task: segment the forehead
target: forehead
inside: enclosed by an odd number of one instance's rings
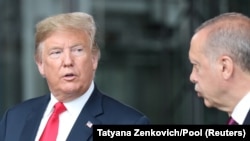
[[[86,36],[87,38],[88,35],[86,31],[84,31],[73,29],[58,29],[52,32],[51,33],[48,37],[49,38],[56,34],[56,36],[60,36],[60,34],[65,35],[75,35],[70,37]]]
[[[207,38],[206,32],[208,31],[203,30],[201,31],[200,31],[195,34],[194,35],[192,38],[190,43],[189,56],[190,59],[194,59],[194,57],[199,57],[204,56],[204,47],[206,44],[206,36]]]
[[[64,43],[77,42],[88,43],[90,41],[90,37],[87,33],[82,31],[68,30],[57,30],[52,33],[43,41],[45,44],[50,43]]]

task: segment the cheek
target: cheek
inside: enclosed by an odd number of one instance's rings
[[[93,65],[91,60],[86,58],[81,58],[83,59],[79,59],[75,61],[75,66],[80,72],[84,72],[92,70]]]
[[[211,77],[209,73],[202,73],[198,75],[198,77],[199,81],[205,83],[205,85],[208,85],[211,81],[211,79],[212,75]]]
[[[201,87],[202,91],[205,91],[207,93],[213,94],[213,92],[216,88],[217,86],[216,82],[218,78],[212,73],[208,72],[206,72],[199,76],[199,87]]]
[[[44,64],[44,70],[55,70],[56,66],[57,66],[55,62],[48,62]]]
[[[58,71],[62,65],[61,66],[61,61],[59,60],[46,60],[45,62],[44,60],[43,68],[45,75],[48,74],[52,74],[53,72],[58,73]]]

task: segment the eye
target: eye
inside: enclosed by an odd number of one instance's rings
[[[77,47],[73,47],[71,51],[72,51],[73,54],[77,56],[82,55],[84,50],[82,46],[75,46]]]
[[[199,71],[199,68],[197,64],[193,64],[193,70],[197,72]]]
[[[61,55],[62,51],[63,50],[55,49],[53,50],[51,50],[49,54],[50,57],[53,58],[57,58]]]

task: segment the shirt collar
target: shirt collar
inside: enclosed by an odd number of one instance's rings
[[[69,111],[69,114],[77,115],[78,114],[82,111],[81,110],[84,106],[91,95],[94,89],[94,82],[92,81],[90,86],[88,90],[82,95],[79,97],[69,102],[64,103],[65,106],[67,110],[68,113]],[[44,116],[49,116],[53,110],[53,107],[58,101],[54,96],[52,93],[50,94],[51,98],[46,109],[46,110],[44,114]]]
[[[80,97],[69,102],[64,103],[66,108],[67,108],[67,111],[71,114],[78,115],[81,111],[84,106],[91,95],[94,89],[94,83],[93,80],[88,90],[82,95]]]
[[[236,106],[233,111],[231,116],[232,116],[235,121],[237,121],[238,124],[242,125],[248,112],[250,108],[250,103],[249,105],[250,97],[250,92],[248,92],[240,101]]]

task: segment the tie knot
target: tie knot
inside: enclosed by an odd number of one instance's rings
[[[57,102],[54,106],[54,113],[59,114],[65,111],[66,109],[66,108],[62,102]]]

